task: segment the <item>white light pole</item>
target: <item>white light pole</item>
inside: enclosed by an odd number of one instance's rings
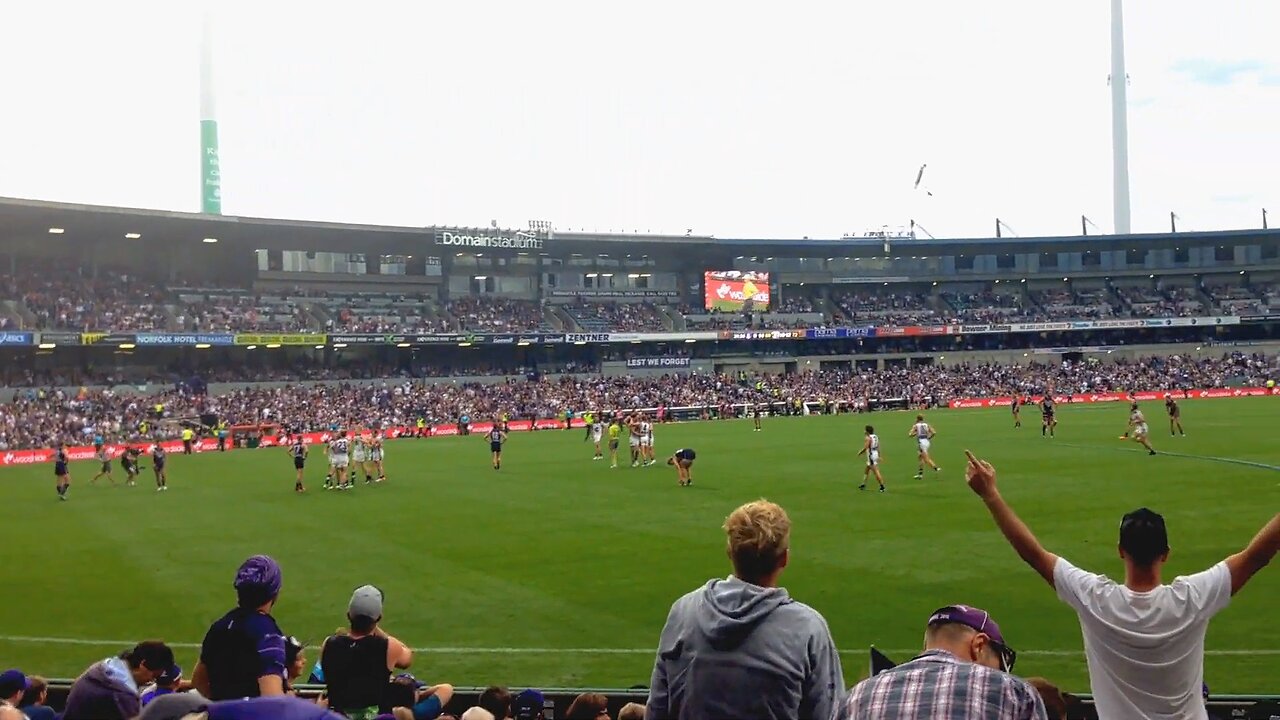
[[[1127,77],[1125,69],[1122,0],[1111,0],[1111,75],[1110,79],[1112,106],[1113,154],[1113,195],[1114,233],[1127,234],[1131,232],[1130,214],[1128,160],[1127,141]]]

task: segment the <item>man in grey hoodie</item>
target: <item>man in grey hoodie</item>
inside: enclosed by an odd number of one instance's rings
[[[172,650],[161,641],[145,641],[117,657],[108,658],[91,666],[75,680],[70,690],[63,715],[64,720],[126,720],[139,714],[141,707],[138,688],[154,681],[175,662]]]
[[[762,499],[739,507],[726,519],[727,551],[735,572],[726,579],[714,579],[674,602],[661,635],[646,712],[646,720],[705,720],[828,720],[844,684],[839,656],[825,620],[816,610],[794,600],[776,583],[789,560],[790,521],[782,507]]]

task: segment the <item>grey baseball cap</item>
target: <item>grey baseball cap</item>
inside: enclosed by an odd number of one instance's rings
[[[380,589],[372,585],[364,585],[355,589],[348,606],[348,616],[362,616],[377,619],[382,617],[383,611],[383,594]]]

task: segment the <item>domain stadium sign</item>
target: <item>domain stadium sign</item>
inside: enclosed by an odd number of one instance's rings
[[[512,235],[490,234],[478,231],[468,230],[437,230],[435,234],[435,245],[474,248],[507,249],[528,250],[541,250],[544,246],[544,240],[533,232],[517,231]]]

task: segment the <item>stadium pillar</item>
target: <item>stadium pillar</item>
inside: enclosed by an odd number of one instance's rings
[[[1111,32],[1111,72],[1110,81],[1112,102],[1113,156],[1113,195],[1114,233],[1127,234],[1131,232],[1127,140],[1127,75],[1125,69],[1122,0],[1111,0],[1112,19]]]
[[[202,22],[200,77],[200,124],[201,146],[201,213],[221,215],[220,171],[213,66],[213,45],[211,21],[207,9]]]

